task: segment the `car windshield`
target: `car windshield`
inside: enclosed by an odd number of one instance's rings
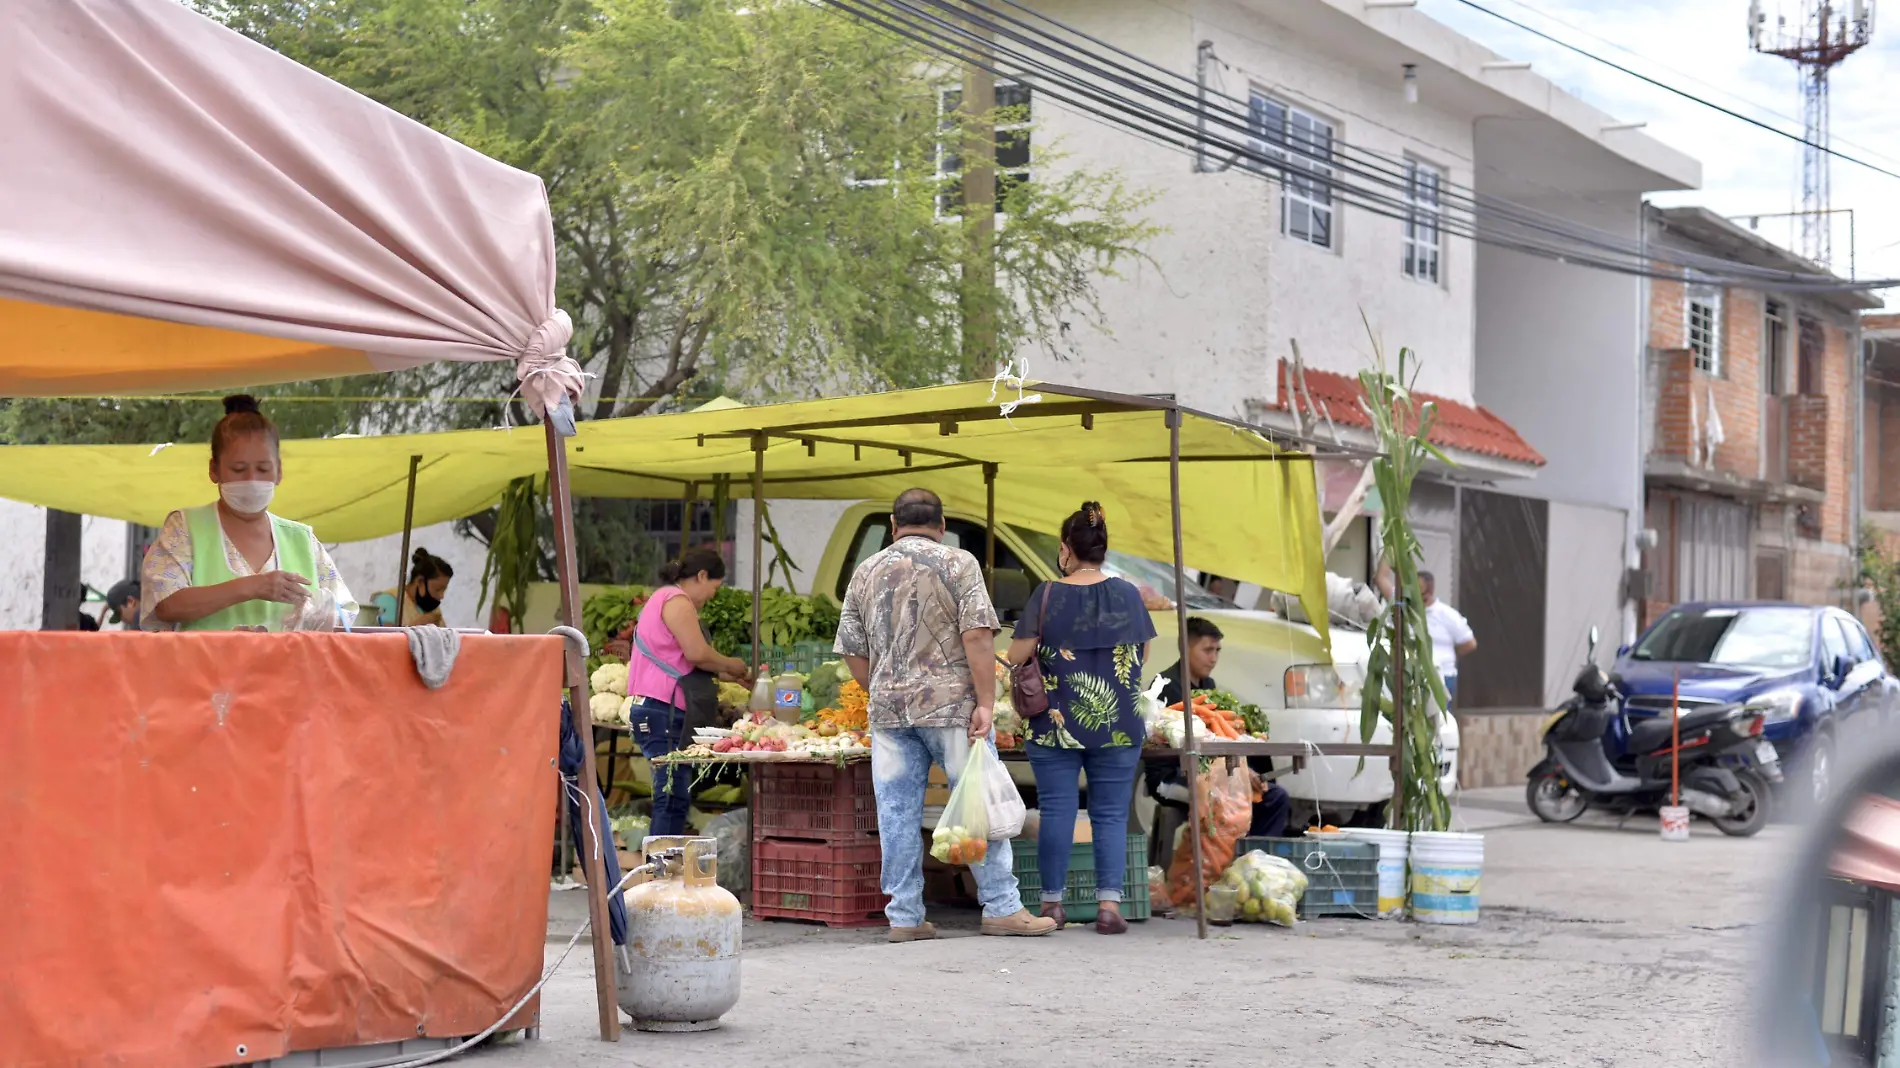
[[[1107,554],[1103,568],[1105,573],[1122,578],[1138,586],[1147,586],[1163,596],[1170,596],[1174,586],[1173,566],[1111,550]],[[1018,528],[1012,528],[1028,548],[1044,561],[1051,571],[1055,571],[1059,544],[1059,538],[1045,533]],[[1192,609],[1220,610],[1236,608],[1235,603],[1190,582],[1185,595],[1187,606]]]
[[[1641,641],[1632,654],[1635,660],[1787,669],[1807,666],[1812,656],[1812,612],[1798,608],[1751,608],[1678,611],[1666,615]]]

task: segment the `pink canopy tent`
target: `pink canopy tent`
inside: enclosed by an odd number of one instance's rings
[[[231,388],[412,367],[438,360],[512,362],[526,401],[539,414],[562,408],[582,391],[582,372],[564,351],[573,327],[555,303],[555,246],[545,190],[539,177],[494,161],[169,0],[3,0],[0,11],[0,396],[90,395]],[[565,457],[556,419],[546,431],[565,619],[578,614]],[[597,844],[585,826],[602,1037],[618,1038],[618,1022]],[[590,736],[585,674],[570,648],[565,679],[581,736]],[[594,779],[593,752],[587,747],[583,776]]]
[[[554,303],[554,246],[544,187],[538,177],[496,162],[189,10],[175,0],[10,0],[0,7],[0,269],[0,396],[223,388],[401,368],[437,360],[514,361],[537,410],[580,386],[579,370],[564,354],[572,326]]]
[[[1900,801],[1877,795],[1866,795],[1858,802],[1842,826],[1840,844],[1836,846],[1830,862],[1830,871],[1835,877],[1886,890],[1900,892]]]

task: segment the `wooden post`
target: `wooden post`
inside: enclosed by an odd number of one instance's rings
[[[405,587],[410,576],[410,552],[415,498],[421,455],[411,455],[407,483],[407,490],[398,574],[398,581],[395,588],[396,613],[395,626],[405,625]]]
[[[621,1035],[603,853],[611,845],[599,842],[597,820],[582,819],[581,843],[592,938],[599,1033],[603,1041],[617,1042]],[[577,630],[581,628],[575,535],[565,443],[551,422],[544,420],[548,457],[549,494],[555,544],[555,556],[562,622]],[[591,791],[598,788],[593,726],[589,708],[589,680],[579,651],[569,642],[564,659],[572,727],[582,742],[582,764],[577,787]],[[562,796],[562,811],[566,810],[566,796]],[[583,811],[592,811],[592,805],[582,805]]]
[[[762,595],[764,571],[763,553],[764,467],[768,438],[764,432],[758,432],[753,435],[754,467],[751,483],[753,509],[752,524],[752,608],[751,633],[754,665],[764,665],[764,649],[761,638],[762,624]]]
[[[982,465],[986,492],[986,537],[985,570],[986,582],[993,598],[995,593],[994,578],[996,558],[995,503],[995,484],[998,467],[993,463],[986,463]]]
[[[1181,412],[1170,407],[1165,414],[1170,436],[1170,496],[1173,548],[1174,592],[1183,709],[1190,707],[1192,682],[1189,658],[1182,521],[1181,513],[1180,452]],[[1203,816],[1200,792],[1198,788],[1199,762],[1198,746],[1193,714],[1183,712],[1184,736],[1180,761],[1190,795],[1190,815],[1189,832],[1192,845],[1198,938],[1207,938],[1201,826]]]
[[[1393,785],[1393,795],[1390,802],[1392,813],[1388,822],[1396,829],[1411,831],[1411,824],[1406,818],[1406,801],[1404,765],[1406,755],[1405,714],[1405,686],[1406,614],[1405,592],[1398,572],[1395,568],[1394,577],[1396,599],[1392,629],[1392,656],[1394,711],[1392,736],[1394,753],[1389,762]]]
[[[84,593],[81,576],[83,516],[48,508],[46,516],[41,630],[73,630],[78,628],[78,618]]]

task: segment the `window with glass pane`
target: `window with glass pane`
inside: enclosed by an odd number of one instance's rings
[[[1719,375],[1721,371],[1719,338],[1720,290],[1706,286],[1691,286],[1688,291],[1685,313],[1686,346],[1691,352],[1695,368],[1711,375]]]
[[[1442,237],[1441,220],[1443,171],[1428,164],[1407,159],[1405,169],[1408,210],[1403,226],[1402,271],[1406,277],[1435,284],[1440,281]]]
[[[1256,92],[1250,98],[1251,146],[1269,160],[1252,163],[1256,169],[1282,171],[1282,233],[1322,248],[1334,246],[1334,209],[1331,186],[1335,126],[1326,120]]]
[[[995,212],[1003,213],[1009,191],[1030,179],[1032,90],[1029,86],[1000,81],[996,86],[995,165]],[[941,218],[961,217],[963,198],[958,114],[962,101],[961,89],[942,89],[939,94],[940,134],[936,152],[938,193],[937,212]]]

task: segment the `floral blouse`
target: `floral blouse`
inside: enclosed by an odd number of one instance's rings
[[[140,627],[146,631],[158,632],[176,630],[176,625],[159,620],[155,613],[156,606],[179,589],[191,587],[193,551],[188,523],[183,511],[173,511],[166,519],[156,540],[147,551],[141,569]],[[341,577],[331,555],[312,534],[313,555],[321,575],[320,586],[330,591],[345,618],[353,621],[361,609]],[[234,577],[246,577],[256,573],[226,533],[223,538],[227,564]],[[268,571],[276,568],[277,553],[274,549],[263,570]]]
[[[1065,748],[1092,749],[1141,745],[1144,735],[1139,702],[1145,647],[1157,634],[1139,589],[1121,578],[1111,578],[1089,586],[1047,582],[1033,592],[1015,629],[1015,638],[1037,637],[1037,654],[1050,704],[1049,713],[1026,719],[1026,737],[1029,743]]]

